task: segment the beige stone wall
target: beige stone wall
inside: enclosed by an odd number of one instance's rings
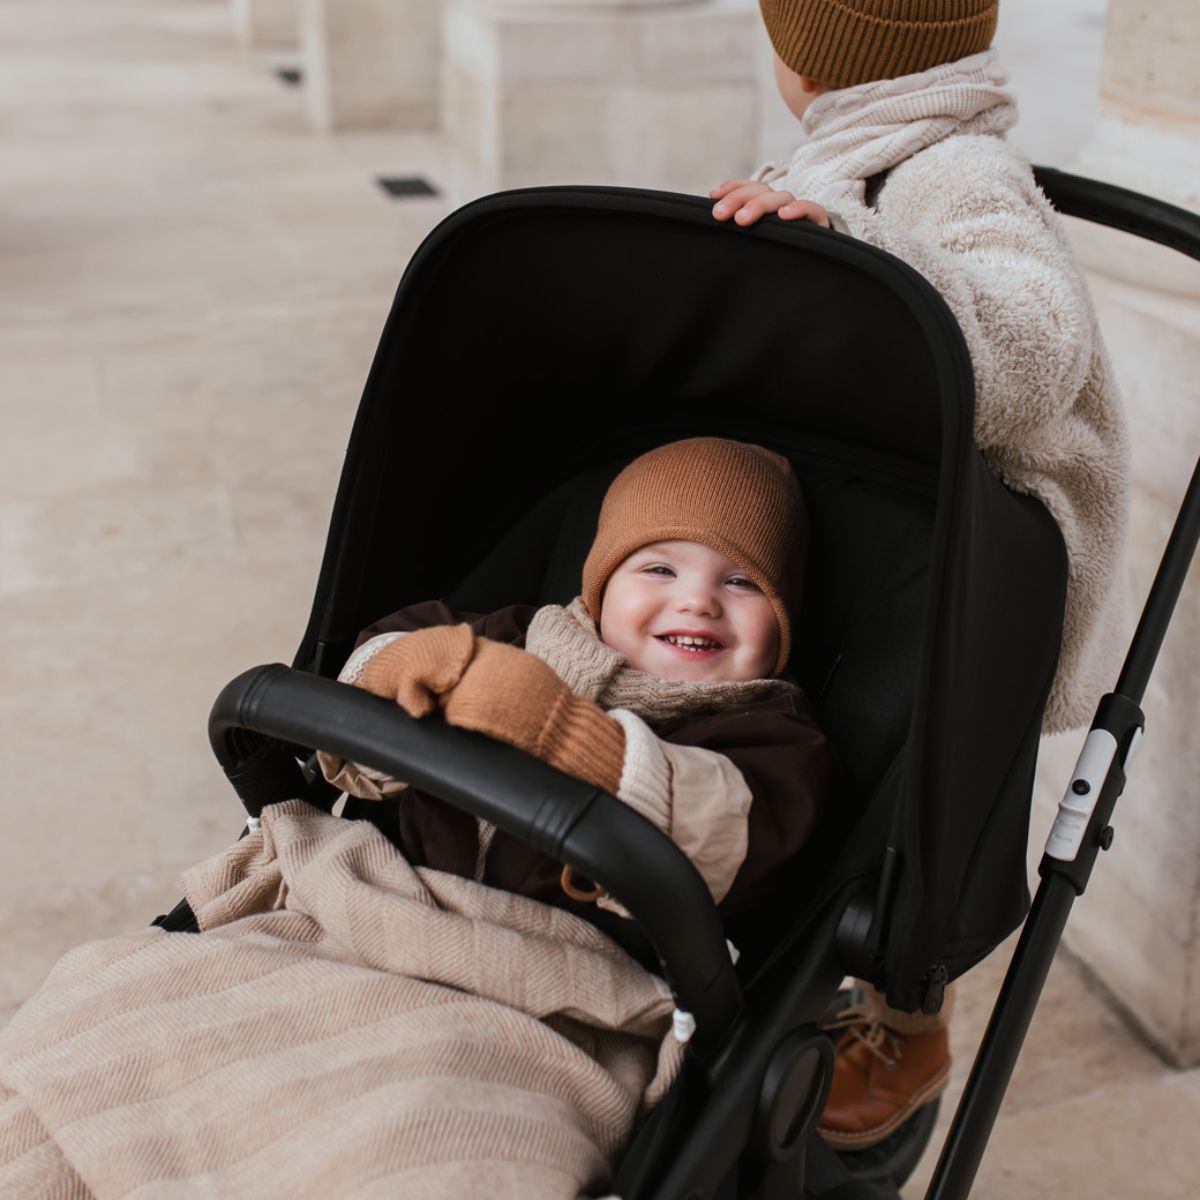
[[[314,126],[321,132],[378,128],[434,128],[439,122],[442,0],[290,0],[299,5],[301,54],[303,63],[305,99]]]
[[[569,0],[538,4],[499,3],[494,0],[448,0],[442,36],[446,58],[442,114],[450,158],[450,199],[457,205],[489,191],[542,184],[599,183],[706,193],[735,166],[748,162],[757,137],[758,101],[755,46],[758,11],[743,0],[701,0],[692,4],[662,3],[580,5]]]
[[[232,0],[231,8],[235,35],[240,43],[250,48],[272,50],[295,49],[298,39],[298,0]]]
[[[1193,138],[1200,132],[1200,66],[1197,37],[1200,26],[1200,8],[1191,0],[1110,0],[1107,16],[1106,43],[1102,83],[1102,103],[1105,112],[1131,122],[1158,129],[1173,128]]]

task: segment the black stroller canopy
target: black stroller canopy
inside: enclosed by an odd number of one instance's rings
[[[616,471],[639,452],[678,437],[709,434],[760,442],[789,455],[803,483],[813,525],[807,592],[794,665],[858,792],[824,875],[827,886],[889,867],[873,933],[878,953],[870,973],[901,1006],[920,1004],[930,980],[966,969],[1020,921],[1028,898],[1023,879],[1011,878],[1026,841],[1029,794],[1042,710],[1058,655],[1066,560],[1057,527],[1036,501],[1007,492],[971,443],[973,397],[969,357],[951,314],[926,280],[891,256],[826,230],[769,219],[746,231],[712,221],[706,200],[619,189],[550,187],[489,197],[452,215],[427,238],[404,274],[366,387],[349,448],[312,615],[295,666],[335,675],[360,629],[392,609],[438,595],[471,612],[511,603],[565,602],[575,593],[603,491]]]
[[[791,455],[851,465],[855,472],[934,495],[945,439],[952,465],[970,445],[972,383],[966,349],[949,313],[915,272],[869,247],[816,229],[773,222],[745,231],[715,223],[701,200],[614,189],[554,188],[492,196],[453,214],[428,237],[404,273],[359,409],[328,548],[354,558],[373,546],[404,545],[410,557],[399,579],[390,578],[387,562],[358,563],[364,598],[379,593],[374,607],[436,595],[553,487],[584,470],[675,437],[702,431],[783,444]],[[334,586],[327,559],[317,606],[334,605],[318,629],[321,642],[353,636],[362,620],[379,614],[345,595],[356,564],[342,563]]]

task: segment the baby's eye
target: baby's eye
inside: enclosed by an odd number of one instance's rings
[[[752,580],[746,577],[733,577],[728,582],[736,587],[759,591],[757,584]]]
[[[646,573],[665,575],[673,575],[671,568],[657,564],[648,566],[642,569]]]

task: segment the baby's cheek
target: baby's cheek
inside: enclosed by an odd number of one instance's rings
[[[771,676],[774,672],[774,668],[779,652],[781,639],[778,625],[772,612],[769,629],[765,630],[761,640],[761,652],[759,660],[759,672],[756,678],[765,678]]]

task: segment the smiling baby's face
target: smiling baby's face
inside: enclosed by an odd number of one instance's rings
[[[742,681],[769,677],[779,652],[779,628],[770,600],[741,567],[720,552],[697,541],[674,540],[652,543],[629,555],[611,575],[603,593],[599,631],[602,642],[621,653],[634,668],[666,679],[686,681]]]

